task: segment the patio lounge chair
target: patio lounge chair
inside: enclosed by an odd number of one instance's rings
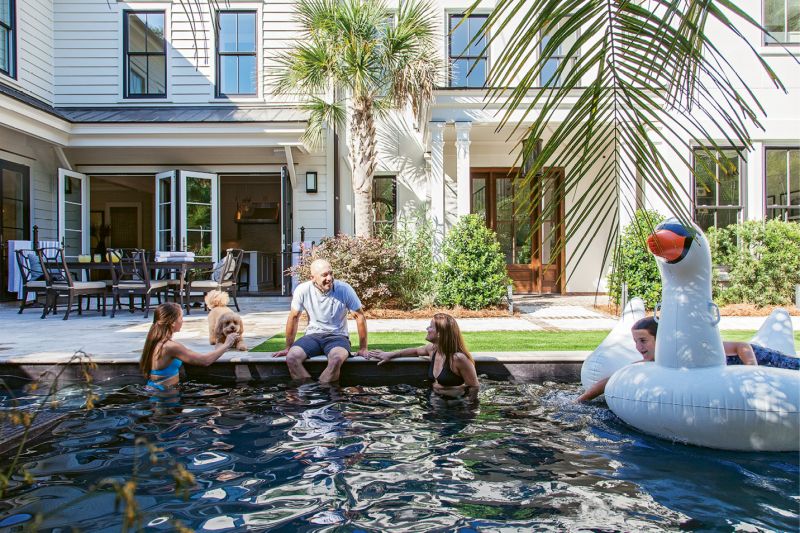
[[[186,293],[186,313],[189,314],[191,292],[200,292],[204,294],[213,290],[219,290],[227,292],[232,296],[236,310],[240,311],[237,300],[239,272],[243,261],[244,251],[240,249],[227,249],[225,256],[218,266],[210,270],[200,270],[190,271],[185,289]]]
[[[161,294],[166,295],[169,288],[168,280],[152,280],[147,260],[147,251],[138,249],[115,249],[108,252],[108,260],[111,266],[112,278],[112,308],[111,317],[114,317],[117,308],[121,309],[121,297],[128,296],[130,313],[134,311],[133,301],[135,296],[141,296],[145,319],[148,316],[151,296],[156,295],[159,303],[161,303]],[[118,257],[117,261],[112,261],[112,255]]]
[[[44,248],[37,251],[44,276],[47,290],[47,297],[41,318],[45,318],[52,308],[54,315],[59,297],[67,297],[67,306],[63,320],[68,320],[73,304],[77,303],[78,315],[82,314],[82,296],[97,296],[99,307],[102,301],[102,316],[105,316],[106,308],[105,296],[106,286],[102,281],[90,282],[75,281],[68,268],[62,248]]]
[[[26,307],[43,306],[45,305],[39,301],[41,295],[46,297],[47,288],[42,269],[38,256],[35,250],[29,249],[17,249],[15,251],[17,264],[22,278],[22,291],[20,307],[18,313],[21,314]],[[34,293],[34,301],[27,303],[28,295]]]

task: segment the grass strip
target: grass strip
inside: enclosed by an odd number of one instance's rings
[[[560,351],[585,351],[595,349],[608,334],[609,330],[585,330],[583,331],[496,331],[463,332],[464,339],[469,349],[474,352]],[[374,332],[369,334],[369,348],[390,351],[426,344],[424,332]],[[285,348],[285,336],[281,333],[271,338],[249,351],[253,352],[272,352]],[[722,332],[724,340],[741,341],[749,340],[756,332],[752,330],[727,330]],[[351,343],[355,351],[358,346],[358,335],[351,335]],[[796,344],[800,337],[800,331],[795,336]]]

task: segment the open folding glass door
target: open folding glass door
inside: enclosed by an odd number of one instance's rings
[[[217,261],[219,257],[219,221],[218,178],[216,174],[179,170],[179,211],[178,222],[181,250],[194,252],[197,261]]]
[[[177,186],[176,171],[168,171],[156,175],[155,194],[155,222],[156,251],[174,251],[177,249],[176,222]]]
[[[79,255],[88,254],[90,241],[89,220],[89,179],[87,175],[64,169],[58,169],[58,237],[64,249],[64,254],[67,258],[74,259]]]

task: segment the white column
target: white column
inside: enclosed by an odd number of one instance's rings
[[[455,122],[456,140],[457,168],[457,213],[459,217],[470,214],[470,153],[469,151],[471,122]]]
[[[619,230],[621,231],[633,221],[633,215],[636,209],[636,203],[637,191],[635,158],[631,152],[630,147],[623,139],[618,139],[619,174],[618,178],[619,192],[618,204],[619,214]]]
[[[433,252],[436,259],[441,260],[441,255],[445,226],[444,193],[444,171],[443,152],[444,144],[443,137],[445,122],[430,122],[429,126],[431,134],[431,149],[429,182],[431,203],[431,215],[433,226]]]
[[[742,220],[764,220],[766,216],[764,205],[765,191],[765,180],[761,170],[765,168],[765,158],[763,142],[753,142],[753,148],[747,155],[747,161],[744,169],[739,169],[743,177],[742,186],[743,202],[746,209]]]

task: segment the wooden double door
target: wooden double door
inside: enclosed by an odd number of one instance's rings
[[[564,270],[563,229],[561,223],[564,215],[563,202],[553,203],[554,193],[563,181],[563,170],[552,168],[547,170],[522,192],[522,181],[517,175],[517,169],[507,168],[471,168],[471,212],[483,216],[487,225],[496,232],[502,249],[505,254],[508,272],[516,293],[563,293],[565,286]],[[532,231],[535,222],[544,213],[544,219],[538,231]]]

